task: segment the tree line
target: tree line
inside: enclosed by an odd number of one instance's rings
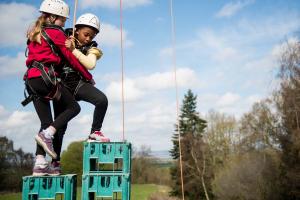
[[[176,164],[171,170],[172,182],[172,188],[171,195],[182,197],[179,155],[178,128],[181,136],[183,177],[185,199],[193,200],[198,199],[212,199],[233,200],[237,199],[258,200],[280,200],[284,199],[291,200],[300,199],[300,46],[299,42],[287,42],[278,60],[279,68],[277,76],[279,87],[267,98],[253,104],[252,108],[238,120],[233,116],[215,111],[211,111],[203,117],[197,111],[196,96],[190,89],[185,96],[181,109],[180,119],[173,135],[173,147],[170,152]]]
[[[34,161],[34,157],[32,153],[26,153],[20,148],[16,150],[13,145],[13,141],[10,140],[6,137],[0,137],[0,190],[1,192],[8,191],[21,191],[22,187],[22,177],[26,175],[30,175],[32,172],[32,168]]]

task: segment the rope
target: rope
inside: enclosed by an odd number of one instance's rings
[[[175,30],[175,25],[173,11],[173,2],[174,1],[170,0],[170,7],[171,23],[172,41],[172,58],[174,69],[174,76],[176,92],[176,112],[177,120],[178,128],[177,126],[178,138],[179,147],[180,165],[181,184],[182,195],[182,199],[184,200],[185,199],[184,190],[183,171],[182,163],[181,138],[180,132],[179,113],[178,87],[177,78],[176,59],[175,48],[176,43]]]
[[[122,101],[122,139],[124,143],[125,137],[125,124],[124,120],[125,116],[124,102],[124,63],[123,46],[123,24],[122,7],[122,0],[120,0],[120,31],[121,49],[121,77],[122,87],[121,91]]]
[[[75,30],[76,16],[77,6],[78,0],[76,0],[74,1],[74,5],[73,20],[73,28],[72,35],[74,39]]]

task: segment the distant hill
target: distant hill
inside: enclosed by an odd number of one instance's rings
[[[151,152],[151,156],[155,157],[159,159],[166,160],[172,160],[172,159],[168,150],[163,150],[159,151],[153,151]]]

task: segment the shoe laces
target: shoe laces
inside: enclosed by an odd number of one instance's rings
[[[104,137],[103,133],[100,131],[95,131],[92,133],[96,135],[103,136]]]

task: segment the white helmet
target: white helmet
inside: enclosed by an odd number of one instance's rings
[[[69,18],[69,6],[62,0],[44,0],[41,5],[39,11],[51,14],[64,17]]]
[[[88,13],[81,15],[77,20],[75,26],[82,25],[84,25],[89,26],[95,28],[99,33],[100,27],[100,23],[99,19],[96,15],[89,13]]]

